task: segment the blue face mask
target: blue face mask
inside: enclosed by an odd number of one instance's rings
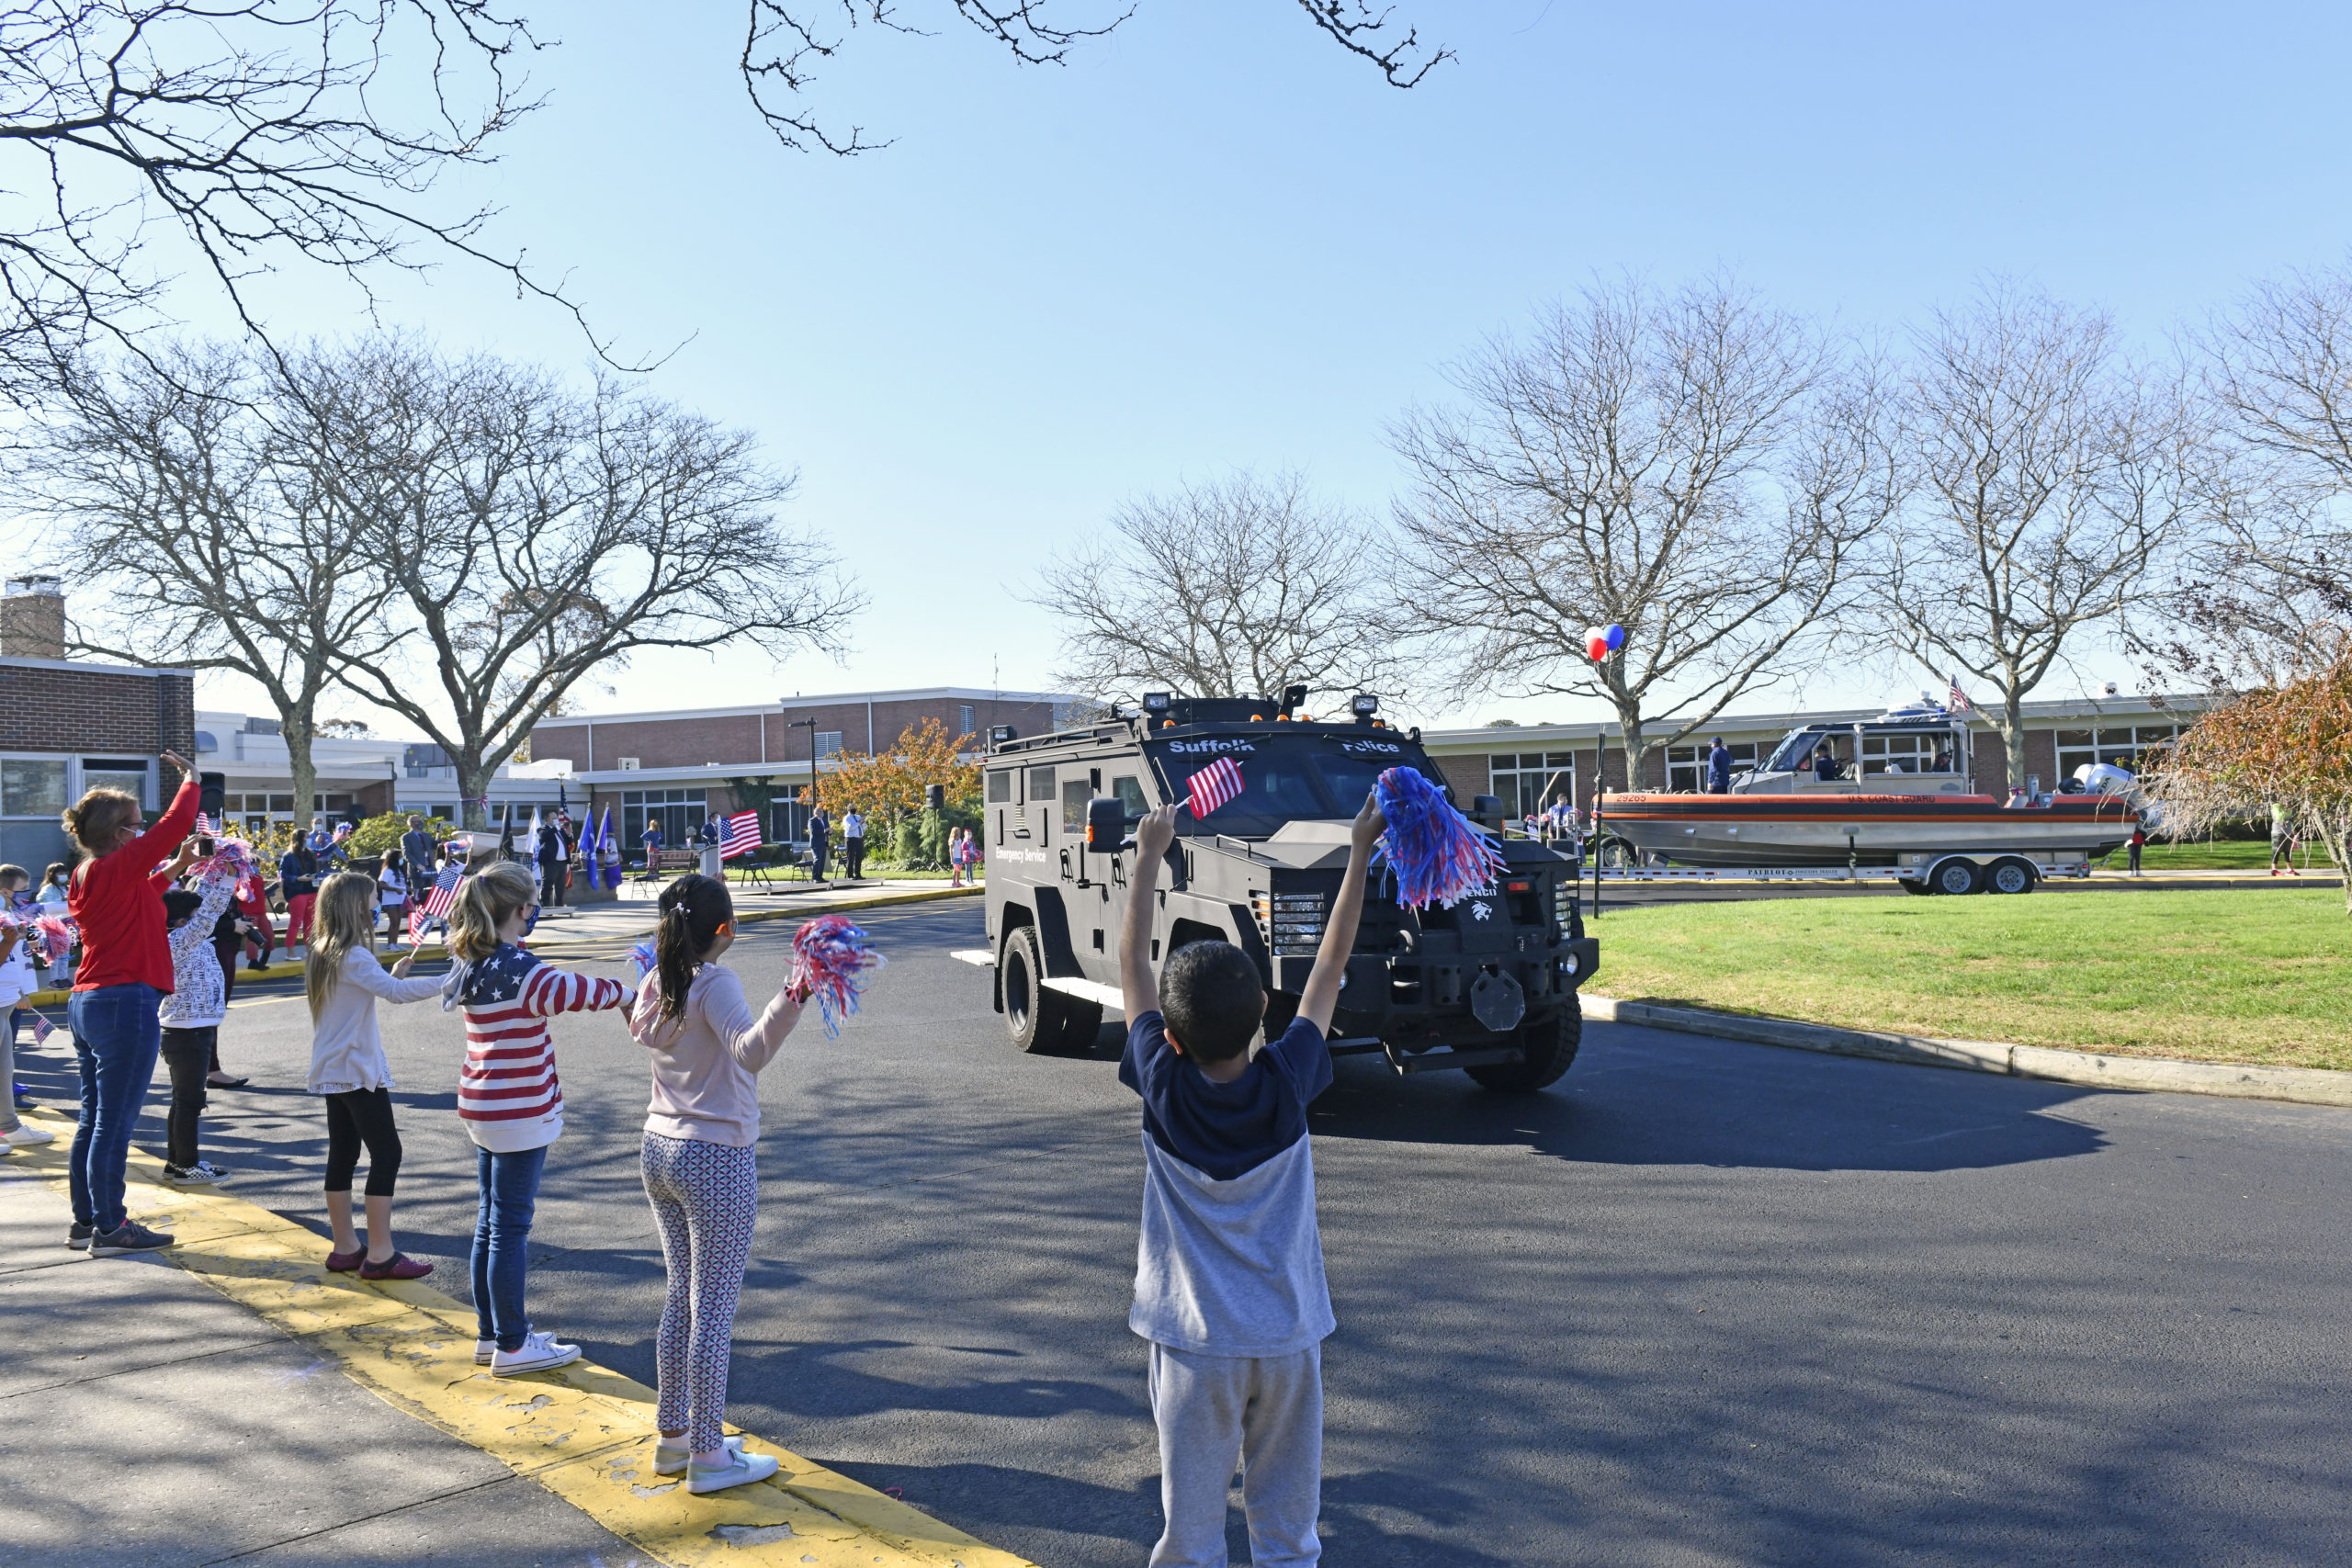
[[[526,940],[535,929],[540,908],[535,903],[527,908],[526,919],[526,922],[523,935]]]

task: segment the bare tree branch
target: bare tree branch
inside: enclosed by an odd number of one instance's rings
[[[849,156],[887,147],[890,141],[868,140],[864,127],[853,124],[844,134],[826,129],[816,109],[801,100],[820,64],[838,58],[850,32],[861,25],[893,33],[927,36],[925,29],[901,20],[898,0],[749,0],[745,35],[738,63],[749,96],[762,119],[786,146]],[[1071,47],[1108,35],[1134,15],[1134,5],[1080,25],[1050,20],[1052,0],[933,0],[934,4],[1007,51],[1022,64],[1064,64]],[[1409,26],[1401,39],[1391,34],[1391,9],[1374,10],[1362,0],[1298,0],[1316,25],[1351,52],[1374,63],[1392,85],[1409,89],[1453,51],[1423,46]]]
[[[1391,434],[1416,479],[1396,516],[1411,549],[1395,581],[1396,618],[1450,664],[1458,692],[1597,696],[1615,708],[1637,781],[1648,749],[1685,739],[1743,693],[1771,682],[1773,668],[1792,648],[1820,637],[1853,601],[1852,556],[1897,501],[1880,374],[1870,366],[1846,369],[1812,329],[1718,276],[1661,299],[1637,284],[1589,290],[1577,306],[1558,308],[1526,343],[1498,337],[1453,373],[1463,407],[1408,414]],[[1597,664],[1584,651],[1586,626],[1623,624],[1626,647]]]
[[[1055,562],[1025,599],[1062,622],[1064,662],[1054,678],[1076,692],[1111,701],[1136,701],[1145,689],[1167,689],[1193,695],[1278,697],[1286,685],[1304,684],[1316,691],[1392,693],[1397,667],[1374,609],[1367,552],[1378,531],[1368,518],[1317,501],[1298,475],[1283,473],[1263,480],[1248,473],[1128,502],[1113,519],[1120,539]]]
[[[2005,739],[2010,786],[2026,783],[2022,702],[2065,658],[2085,628],[2119,622],[2192,502],[2199,445],[2177,384],[2120,360],[2106,317],[2073,310],[2009,285],[1996,285],[1965,314],[1944,313],[1918,341],[1919,360],[1905,396],[1905,461],[1917,483],[1888,536],[1877,597],[1891,645],[1937,676],[1963,671],[1996,694],[1987,716]]]

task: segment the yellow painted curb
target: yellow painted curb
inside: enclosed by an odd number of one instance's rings
[[[473,1364],[475,1311],[420,1281],[369,1282],[323,1268],[329,1243],[277,1213],[220,1190],[163,1186],[160,1161],[134,1148],[130,1165],[131,1213],[177,1239],[158,1255],[339,1363],[351,1378],[392,1405],[492,1455],[663,1563],[688,1568],[707,1564],[815,1564],[826,1568],[1035,1568],[1032,1564],[797,1454],[748,1434],[745,1450],[779,1459],[775,1480],[700,1497],[651,1470],[655,1391],[585,1359],[548,1372],[502,1380]],[[62,1190],[73,1122],[34,1113],[59,1141],[10,1155],[6,1163]]]

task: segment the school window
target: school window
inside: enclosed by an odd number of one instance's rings
[[[621,816],[616,823],[616,832],[623,844],[640,844],[649,821],[660,825],[665,849],[687,848],[692,836],[701,828],[707,814],[707,793],[702,789],[676,788],[623,792]]]
[[[1495,754],[1488,757],[1489,783],[1488,792],[1502,800],[1505,818],[1516,819],[1543,810],[1555,795],[1566,795],[1574,802],[1576,761],[1572,752],[1543,753]]]
[[[962,705],[959,708],[959,720],[958,738],[974,736],[977,732],[976,709],[973,705]]]
[[[2072,778],[2081,767],[2097,762],[2109,763],[2135,775],[2142,772],[2154,750],[2168,745],[2177,737],[2178,725],[2169,723],[2104,727],[2095,729],[2054,731],[2057,771],[2061,779]]]
[[[842,750],[842,732],[838,730],[830,731],[819,730],[815,736],[816,751],[820,759],[832,756]]]
[[[1703,790],[1711,745],[1693,745],[1666,748],[1668,787],[1668,791],[1699,792]],[[1757,764],[1758,746],[1753,742],[1725,744],[1732,760],[1732,773],[1754,768]]]
[[[151,806],[148,787],[149,767],[141,759],[84,758],[82,765],[82,791],[103,787],[122,790],[140,801],[143,807]]]
[[[0,816],[57,818],[68,804],[67,761],[62,758],[13,758],[0,761]]]

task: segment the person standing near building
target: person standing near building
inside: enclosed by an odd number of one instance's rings
[[[1708,761],[1706,792],[1714,795],[1728,794],[1732,770],[1732,756],[1723,738],[1718,736],[1712,739]]]
[[[412,898],[421,899],[430,886],[435,859],[435,841],[425,827],[425,818],[413,813],[406,818],[406,829],[401,839],[401,862],[408,874]]]
[[[554,820],[541,824],[534,848],[538,870],[542,902],[551,907],[563,908],[569,854],[560,826]]]
[[[318,854],[310,839],[299,836],[278,862],[281,896],[286,903],[288,914],[287,944],[289,951],[309,942],[321,865]]]
[[[821,881],[828,879],[831,821],[820,805],[813,809],[808,824],[810,841],[814,879]]]
[[[640,840],[645,853],[645,869],[642,880],[650,882],[659,880],[659,857],[664,842],[663,833],[658,818],[649,816],[645,830]]]
[[[853,881],[863,877],[863,858],[865,851],[865,818],[855,807],[852,807],[845,813],[842,823],[846,875]]]

